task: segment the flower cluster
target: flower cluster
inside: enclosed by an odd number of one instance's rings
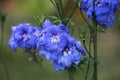
[[[28,23],[24,24],[20,24],[12,27],[12,34],[8,43],[10,47],[14,50],[16,50],[18,47],[29,50],[30,49],[40,50],[39,51],[39,55],[41,56],[45,56],[47,60],[52,62],[56,71],[61,70],[65,70],[63,69],[69,68],[74,64],[78,65],[79,64],[81,60],[81,57],[80,52],[82,55],[86,55],[85,49],[81,47],[81,43],[71,36],[68,30],[64,24],[55,25],[50,22],[49,20],[45,20],[42,25],[43,26],[39,27],[32,26],[29,24]]]
[[[114,20],[114,15],[117,9],[118,11],[119,7],[118,5],[120,1],[120,0],[81,0],[82,4],[82,5],[81,9],[85,11],[87,16],[87,18],[90,18],[88,19],[93,20],[93,14],[94,12],[95,19],[99,24],[107,26],[106,27],[106,28],[110,27],[112,24]]]
[[[37,49],[36,43],[38,39],[38,36],[37,31],[40,30],[40,27],[31,26],[29,23],[24,23],[26,24],[18,24],[17,26],[13,26],[12,29],[12,34],[8,43],[11,48],[16,51],[17,48],[20,47],[24,49]]]

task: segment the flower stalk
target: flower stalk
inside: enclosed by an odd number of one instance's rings
[[[94,55],[94,69],[93,76],[94,80],[98,80],[98,73],[97,66],[98,68],[97,61],[97,56],[98,58],[97,51],[97,32],[94,36],[93,34],[93,43]],[[94,24],[95,28],[94,26],[94,32],[98,31],[97,30],[97,25],[95,21]]]
[[[93,11],[92,16],[93,20],[92,18],[93,22],[93,34],[94,32],[93,37],[93,44],[94,58],[94,65],[93,78],[94,80],[98,80],[98,71],[97,67],[98,69],[97,60],[97,56],[98,58],[97,53],[97,26],[96,15],[96,11],[95,2],[97,1],[93,0]]]
[[[4,38],[4,24],[6,19],[6,15],[2,13],[0,13],[0,26],[1,30],[0,35],[1,33],[0,37],[1,35],[0,40],[0,61],[3,67],[4,67],[5,75],[7,80],[10,80],[8,69],[6,64],[3,58],[1,53],[2,53],[3,44]]]

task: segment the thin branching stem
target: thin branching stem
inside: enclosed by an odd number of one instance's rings
[[[44,69],[41,64],[41,62],[37,59],[36,54],[35,56],[36,51],[30,51],[29,53],[31,54],[34,59],[34,60],[39,66],[43,71]]]
[[[0,51],[2,49],[3,45],[4,32],[4,22],[1,21],[1,39],[0,44],[1,42],[0,47]]]
[[[80,7],[80,13],[82,17],[89,27],[91,26],[89,22],[88,22],[83,14],[82,10],[81,9]]]
[[[11,80],[10,79],[8,71],[7,65],[6,65],[1,53],[2,53],[3,44],[4,38],[4,25],[5,19],[5,15],[2,15],[1,18],[1,24],[0,25],[1,29],[1,33],[0,34],[1,34],[0,47],[0,60],[2,64],[4,67],[6,78],[7,80]]]
[[[91,54],[91,52],[87,49],[85,40],[83,40],[83,45],[89,56],[93,61],[94,59]],[[91,46],[90,45],[90,47],[91,47]]]
[[[73,15],[76,10],[77,6],[76,5],[73,9],[73,10],[68,18],[67,22],[64,24],[67,25],[70,20],[71,19]]]
[[[62,20],[62,16],[60,11],[58,3],[56,3],[56,7],[58,12],[58,14],[61,20]]]
[[[90,67],[90,59],[94,60],[95,59],[91,58],[91,50],[92,44],[91,46],[92,42],[92,36],[90,34],[89,46],[89,55],[90,53],[88,60],[88,64],[86,72],[85,79],[86,80],[88,79],[88,75]]]
[[[58,0],[56,1],[55,2],[56,6],[60,19],[63,20],[64,18],[64,12],[63,7],[62,0]]]
[[[62,19],[64,19],[64,12],[62,0],[58,0],[59,5],[61,14],[62,15]]]

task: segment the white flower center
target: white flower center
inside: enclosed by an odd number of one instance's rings
[[[66,56],[69,54],[73,54],[71,53],[73,52],[67,49],[66,48],[63,52],[63,55]]]
[[[102,3],[98,0],[94,3],[99,7],[105,6],[105,3]]]
[[[58,36],[52,36],[50,39],[51,43],[56,43],[60,42],[60,37]]]
[[[27,41],[30,37],[30,35],[24,34],[23,34],[22,38],[23,36],[23,40],[24,42]]]
[[[40,37],[42,35],[40,31],[38,30],[36,30],[34,34],[36,37]]]

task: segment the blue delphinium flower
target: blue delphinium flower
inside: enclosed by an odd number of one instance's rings
[[[68,31],[66,29],[61,27],[63,25],[59,26],[61,25],[56,26],[58,25],[53,25],[49,20],[45,20],[42,26],[42,30],[41,33],[42,35],[39,39],[38,47],[39,45],[40,44],[45,43],[46,45],[44,46],[48,48],[46,49],[52,48],[50,49],[51,51],[53,47],[55,47],[56,44],[57,47],[57,44],[61,44],[61,41],[64,41],[64,39],[61,39],[66,36],[62,34],[67,34],[64,30]],[[54,45],[55,46],[51,46],[53,45]],[[42,38],[42,39],[41,40],[41,38]],[[42,41],[44,42],[41,42]]]
[[[40,49],[39,55],[41,56],[45,56],[47,60],[52,62],[56,71],[63,70],[66,68],[70,68],[72,65],[73,64],[79,65],[77,64],[79,64],[81,60],[81,56],[80,53],[83,53],[81,54],[86,55],[86,53],[84,49],[84,48],[81,47],[81,43],[79,42],[70,35],[69,31],[64,24],[55,25],[50,22],[49,20],[45,20],[45,21],[42,26],[41,35],[38,39],[38,45],[37,43],[38,49]]]
[[[66,39],[67,33],[57,26],[54,25],[52,26],[46,30],[46,41],[47,39],[46,43],[47,42],[46,46],[49,51],[57,50],[61,50],[61,47],[64,47],[66,43]]]
[[[41,34],[42,34],[39,38],[38,40],[38,44],[37,45],[40,50],[40,53],[39,53],[41,56],[45,56],[48,61],[53,61],[57,59],[60,55],[59,56],[59,52],[61,52],[63,48],[67,43],[67,37],[69,33],[68,29],[66,28],[64,24],[55,25],[50,22],[49,20],[45,20],[43,24],[42,25],[42,29]]]
[[[81,42],[78,43],[77,40],[70,36],[68,37],[68,41],[66,45],[63,49],[61,53],[60,51],[58,55],[60,56],[58,57],[57,58],[57,59],[53,61],[53,64],[56,71],[63,70],[66,68],[70,68],[72,65],[73,64],[78,65],[79,64],[81,60],[81,56],[80,53],[84,55],[86,54],[85,50],[83,49],[79,43]]]
[[[93,0],[81,0],[82,4],[82,5],[81,9],[85,11],[87,16],[87,19],[88,17],[91,21],[93,18],[93,13],[95,13],[96,19],[95,19],[99,24],[107,26],[106,27],[106,28],[110,27],[112,24],[114,20],[114,15],[116,11],[117,9],[118,11],[118,2],[120,1],[116,0],[95,0],[94,5],[93,7]]]
[[[61,70],[63,69],[59,68],[60,65],[60,67],[63,66],[65,68],[70,68],[71,67],[73,63],[77,65],[80,63],[81,59],[81,57],[79,53],[75,48],[74,46],[72,47],[73,46],[69,47],[69,45],[67,45],[60,54],[62,55],[58,58],[58,59],[53,61],[53,65],[55,61],[55,65],[54,66],[56,71]],[[59,67],[56,67],[56,62],[58,65],[57,66]]]
[[[61,24],[62,25],[49,25],[45,24],[46,23],[48,22],[51,23],[47,20],[47,22],[45,21],[44,24],[45,25],[46,25],[46,28],[43,27],[42,34],[43,35],[39,38],[38,45],[40,49],[40,55],[42,55],[47,56],[45,57],[49,60],[54,60],[50,57],[55,56],[55,54],[58,54],[54,52],[58,52],[62,51],[62,48],[66,45],[67,41],[67,38],[66,38],[68,34],[68,32],[67,28],[64,28],[65,26]],[[51,54],[55,53],[54,54],[54,55]]]
[[[36,40],[38,39],[36,39],[38,35],[36,32],[38,29],[39,31],[38,27],[34,27],[27,23],[23,24],[18,24],[17,26],[13,26],[12,29],[12,34],[8,44],[9,44],[12,49],[15,50],[17,49],[15,48],[20,47],[25,49],[36,48]],[[16,44],[18,46],[16,47],[15,46]]]
[[[25,49],[25,50],[34,49],[40,50],[39,53],[40,56],[45,56],[47,60],[52,62],[56,71],[63,70],[67,68],[69,68],[74,64],[78,65],[80,63],[81,59],[81,54],[86,55],[85,49],[81,47],[81,43],[72,37],[71,36],[69,31],[64,24],[55,25],[50,22],[49,20],[45,20],[42,25],[41,27],[34,26],[30,26],[32,25],[25,23],[27,24],[19,24],[16,26],[12,27],[12,34],[8,43],[10,47],[14,50],[15,50],[19,47]]]

